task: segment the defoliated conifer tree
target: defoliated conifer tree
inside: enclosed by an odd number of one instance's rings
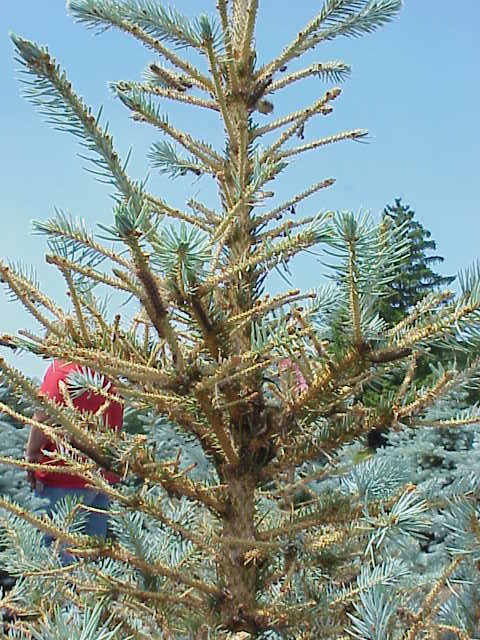
[[[299,156],[345,140],[363,140],[366,131],[354,129],[308,141],[310,121],[330,114],[350,67],[338,61],[301,65],[305,55],[338,36],[361,36],[392,20],[400,8],[400,0],[325,0],[315,15],[272,61],[259,61],[253,47],[259,0],[218,0],[214,17],[203,14],[194,21],[154,0],[69,0],[74,19],[96,29],[116,28],[146,46],[154,57],[144,80],[116,82],[112,89],[137,121],[151,127],[157,139],[150,154],[153,166],[173,178],[190,174],[212,178],[218,189],[218,205],[190,199],[186,208],[175,207],[130,177],[102,118],[86,106],[47,49],[13,34],[16,53],[26,73],[27,96],[55,126],[77,137],[99,177],[109,182],[116,197],[112,223],[97,236],[64,213],[35,225],[49,239],[48,263],[60,270],[70,295],[71,309],[62,308],[20,270],[1,264],[1,278],[40,324],[41,332],[3,336],[3,344],[78,363],[112,378],[127,404],[148,414],[144,434],[116,434],[104,428],[101,417],[75,412],[71,396],[88,390],[110,396],[93,374],[76,375],[64,389],[66,407],[37,396],[37,388],[4,360],[0,366],[10,385],[46,410],[54,426],[37,424],[57,445],[56,459],[112,498],[111,539],[104,541],[84,536],[79,529],[80,506],[66,502],[51,519],[37,516],[3,498],[3,566],[23,577],[2,603],[19,614],[9,633],[14,638],[163,638],[358,638],[411,640],[451,633],[462,639],[473,634],[474,619],[463,612],[479,584],[472,568],[480,553],[474,496],[480,482],[466,473],[451,495],[451,527],[456,526],[448,552],[425,582],[415,571],[408,550],[427,529],[431,500],[409,483],[408,469],[397,460],[355,462],[355,444],[373,427],[440,428],[479,421],[477,408],[456,413],[456,392],[477,376],[480,365],[480,276],[475,268],[465,274],[457,297],[450,292],[431,293],[397,324],[387,325],[375,311],[408,247],[404,233],[386,220],[374,225],[368,217],[322,212],[300,218],[290,214],[311,196],[332,185],[334,179],[322,176],[286,201],[269,203],[276,184]],[[274,296],[264,293],[265,278],[272,270],[286,268],[294,255],[316,246],[332,265],[332,284],[304,294],[294,288]],[[439,372],[429,386],[418,389],[412,382],[418,349],[435,342],[455,342],[460,331],[471,355],[462,371],[453,363]],[[183,132],[164,111],[171,102],[187,104],[194,114],[205,110],[220,121],[226,139],[219,147],[202,138],[198,126]],[[278,117],[271,114],[278,92],[298,90],[309,78],[319,82],[319,97],[310,105]],[[105,315],[99,295],[102,286],[113,288],[138,304],[133,318]],[[379,407],[363,403],[363,391],[401,369],[402,381]],[[51,533],[76,556],[76,563],[62,567],[57,546],[42,547],[42,530]],[[114,470],[126,480],[120,487],[106,484],[100,469]],[[0,409],[29,425],[34,422],[5,405]],[[442,414],[432,415],[432,408],[442,400]],[[33,469],[37,466],[12,460],[11,464]],[[435,508],[448,506],[436,495]]]

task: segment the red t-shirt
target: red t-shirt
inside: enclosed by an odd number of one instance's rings
[[[72,372],[87,368],[75,363],[66,363],[55,359],[47,370],[39,392],[60,404],[66,405],[59,387],[59,382],[63,381],[68,384],[67,377]],[[82,488],[86,486],[86,482],[81,478],[75,475],[56,473],[41,470],[35,472],[35,478],[45,485],[64,488]],[[72,400],[74,406],[81,411],[95,413],[107,400],[103,396],[92,392],[87,391]],[[112,400],[102,416],[104,424],[116,431],[122,428],[123,421],[123,405]],[[55,457],[44,456],[40,461],[46,468],[50,464],[55,466],[65,464],[60,461],[55,461]],[[103,475],[112,485],[120,480],[118,476],[106,470]],[[42,449],[51,452],[56,451],[55,443],[49,440]],[[115,394],[115,390],[109,380],[105,378],[103,388],[108,387],[109,394]]]

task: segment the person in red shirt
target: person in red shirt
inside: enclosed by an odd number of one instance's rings
[[[48,500],[47,513],[51,514],[57,502],[67,495],[75,495],[86,505],[99,511],[87,511],[88,517],[83,531],[88,535],[106,537],[108,522],[107,511],[109,503],[108,497],[97,489],[88,486],[84,479],[78,476],[47,471],[49,464],[57,466],[64,463],[55,460],[55,455],[45,455],[45,452],[55,452],[56,446],[39,428],[32,426],[27,444],[26,453],[27,461],[43,464],[44,469],[28,473],[30,483],[39,497]],[[64,382],[68,387],[70,374],[77,372],[83,372],[88,368],[74,363],[67,363],[56,360],[47,368],[39,393],[47,396],[59,404],[65,405],[65,400],[60,388],[60,382]],[[78,395],[73,393],[72,401],[74,406],[81,411],[95,413],[107,400],[103,395],[87,390]],[[120,402],[110,401],[108,406],[102,414],[103,423],[113,430],[121,430],[123,423],[123,407]],[[103,377],[103,387],[111,395],[120,397],[108,379]],[[37,411],[33,417],[40,422],[47,422],[49,416],[43,411]],[[105,470],[104,475],[112,485],[121,479],[114,474]],[[46,543],[52,542],[50,537]]]

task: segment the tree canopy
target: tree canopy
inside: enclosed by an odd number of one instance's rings
[[[401,198],[396,198],[393,204],[386,206],[383,212],[383,218],[392,222],[397,228],[405,228],[409,246],[408,254],[391,283],[391,295],[381,303],[380,311],[383,318],[389,321],[399,320],[415,306],[426,294],[451,284],[456,276],[444,276],[431,269],[434,265],[443,263],[444,258],[434,253],[437,247],[434,239],[432,239],[431,232],[424,227],[419,220],[415,219],[415,213],[409,205],[403,204]]]
[[[1,603],[18,614],[9,631],[12,638],[73,639],[326,639],[413,640],[453,633],[463,640],[476,628],[469,607],[478,593],[479,575],[474,563],[480,558],[477,511],[480,473],[464,472],[446,491],[412,485],[404,458],[379,456],[358,464],[356,453],[370,429],[446,429],[480,422],[480,407],[461,407],[457,398],[480,374],[480,273],[476,267],[464,271],[457,294],[441,290],[428,293],[397,321],[384,321],[378,312],[411,248],[406,229],[389,216],[377,223],[367,215],[307,208],[308,198],[335,184],[333,177],[323,176],[283,202],[274,191],[296,159],[339,142],[364,140],[368,132],[358,127],[310,140],[310,122],[331,115],[350,68],[342,61],[311,62],[306,56],[337,37],[367,35],[396,17],[401,0],[327,0],[272,60],[261,60],[254,47],[259,0],[218,0],[214,14],[190,18],[153,0],[68,0],[74,19],[101,32],[114,28],[145,45],[154,57],[142,79],[114,82],[111,89],[135,121],[154,132],[150,156],[154,168],[174,180],[196,175],[214,181],[219,198],[212,204],[193,197],[177,208],[154,192],[155,182],[132,178],[102,115],[86,105],[47,48],[14,34],[12,38],[26,85],[25,95],[56,128],[77,137],[93,175],[109,184],[114,198],[111,224],[92,230],[64,212],[34,225],[49,241],[48,263],[62,275],[71,304],[62,306],[44,292],[28,270],[0,262],[0,275],[5,285],[38,323],[40,329],[3,336],[1,345],[84,365],[84,371],[62,387],[63,405],[49,399],[19,370],[1,359],[0,368],[11,389],[50,416],[44,424],[0,402],[0,411],[43,431],[58,447],[49,470],[67,470],[111,498],[109,540],[88,536],[82,530],[82,504],[66,499],[51,517],[31,512],[7,497],[0,497],[4,568],[21,578]],[[142,433],[112,432],[98,415],[76,410],[73,394],[95,392],[112,401],[102,375],[113,381],[125,404],[148,415]],[[332,281],[312,292],[289,289],[273,296],[266,292],[267,277],[274,270],[287,270],[294,255],[315,250]],[[417,544],[429,533],[432,514],[441,510],[451,535],[448,548],[427,576],[416,572]],[[419,352],[433,345],[458,345],[460,335],[468,351],[464,362],[438,366],[427,384],[419,386],[414,376]],[[299,103],[291,113],[273,115],[278,93],[297,90],[308,80],[315,80],[319,96],[306,108]],[[208,110],[224,133],[221,146],[203,137],[199,113]],[[192,108],[189,131],[180,130],[164,107],[173,102]],[[128,303],[112,317],[106,312],[105,289],[117,290]],[[375,404],[367,402],[367,393],[393,379],[399,382]],[[40,465],[11,457],[1,462],[32,471]],[[58,545],[66,545],[76,560],[65,568]],[[119,485],[109,485],[102,471],[111,470],[123,479]],[[50,549],[41,543],[44,531],[58,540]],[[306,207],[301,217],[291,211]]]

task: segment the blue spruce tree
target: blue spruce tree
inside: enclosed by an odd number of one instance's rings
[[[365,138],[365,130],[353,129],[306,142],[310,121],[330,114],[350,67],[339,61],[300,65],[305,55],[337,37],[367,34],[396,17],[400,0],[328,0],[273,60],[261,61],[254,50],[259,0],[217,0],[215,15],[192,19],[153,0],[70,0],[68,6],[76,20],[101,31],[114,27],[145,45],[154,57],[143,80],[115,82],[112,90],[137,122],[152,126],[156,136],[150,155],[154,168],[176,180],[191,174],[213,179],[219,194],[216,204],[190,199],[187,207],[175,207],[130,176],[101,117],[87,107],[47,49],[14,34],[12,38],[27,79],[27,97],[59,128],[79,138],[95,171],[116,195],[111,225],[95,233],[63,214],[35,225],[49,240],[48,262],[63,275],[72,305],[63,309],[20,271],[0,263],[0,277],[39,324],[42,332],[5,336],[2,343],[40,355],[79,363],[112,379],[127,405],[147,415],[143,434],[106,430],[100,416],[76,411],[71,396],[79,391],[108,394],[96,375],[77,376],[63,388],[65,406],[47,399],[19,370],[1,361],[2,374],[18,397],[27,397],[51,418],[41,429],[57,444],[55,459],[111,499],[111,539],[104,540],[82,534],[80,506],[66,501],[52,517],[39,517],[12,500],[0,498],[4,526],[0,561],[9,572],[21,577],[1,604],[17,614],[7,631],[10,638],[75,639],[243,639],[253,638],[409,640],[453,634],[462,639],[475,635],[477,620],[467,609],[478,593],[480,548],[477,514],[478,477],[464,470],[440,505],[434,492],[413,485],[401,458],[374,457],[359,464],[354,449],[372,428],[444,428],[480,421],[477,407],[460,410],[456,399],[478,375],[480,367],[480,273],[467,271],[458,294],[433,293],[422,300],[398,322],[388,323],[376,312],[409,248],[404,232],[386,219],[375,225],[368,217],[327,211],[294,219],[290,213],[335,181],[325,176],[285,201],[266,206],[288,167],[297,157],[336,142]],[[294,289],[272,296],[265,293],[265,281],[271,270],[287,268],[294,255],[314,247],[332,257],[332,284],[307,293]],[[457,345],[459,337],[470,347],[466,363],[437,370],[428,384],[418,389],[411,372],[417,352],[433,344]],[[221,125],[225,143],[218,147],[200,137],[201,121],[192,117],[192,131],[180,131],[161,106],[172,101],[188,105],[194,114],[207,110]],[[440,508],[451,543],[427,577],[418,573],[416,546],[427,535]],[[272,115],[277,93],[313,77],[326,84],[313,104],[278,117]],[[105,316],[98,284],[122,292],[135,312]],[[401,383],[377,405],[367,403],[367,390],[401,372]],[[101,470],[115,471],[125,482],[112,487]],[[64,567],[58,545],[66,546],[76,561]],[[58,539],[51,549],[42,544],[44,531]],[[10,416],[15,412],[5,403],[0,409]],[[13,458],[3,463],[26,466]]]

